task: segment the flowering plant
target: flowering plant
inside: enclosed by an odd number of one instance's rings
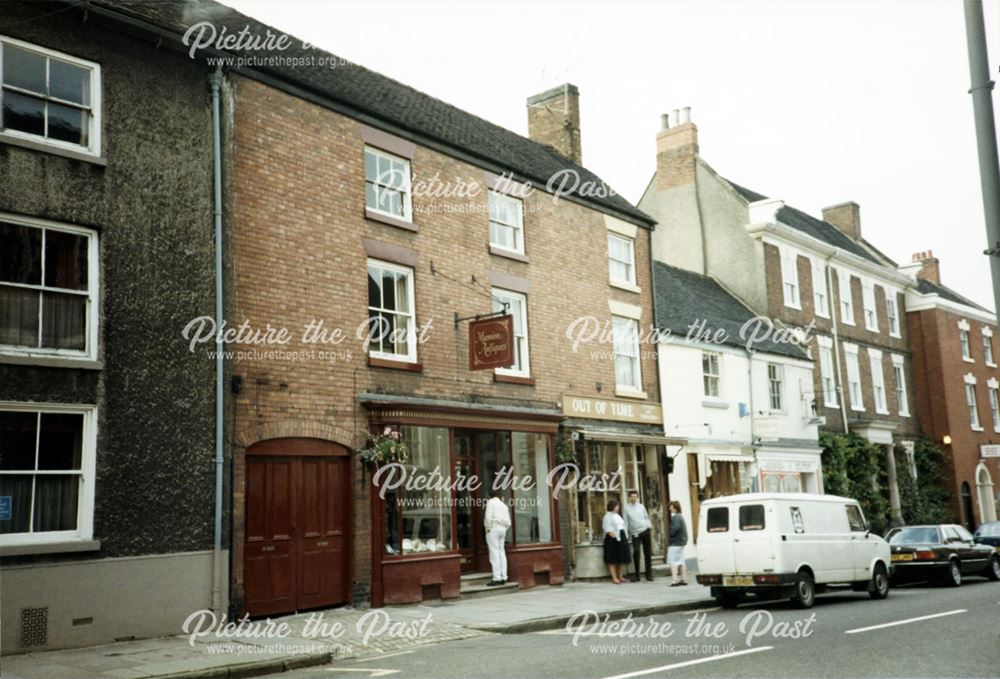
[[[386,427],[382,433],[374,437],[369,436],[368,446],[358,451],[363,461],[378,465],[389,462],[398,462],[403,463],[407,461],[409,453],[407,445],[400,440],[400,431],[395,431],[390,427]]]

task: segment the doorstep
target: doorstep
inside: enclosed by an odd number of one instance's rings
[[[515,581],[509,581],[502,585],[492,586],[487,585],[492,579],[492,573],[469,573],[461,575],[460,584],[460,599],[467,599],[484,598],[513,593],[519,591],[519,584]]]

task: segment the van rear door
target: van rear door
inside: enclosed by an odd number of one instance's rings
[[[702,524],[697,545],[699,566],[699,572],[703,574],[731,574],[736,572],[734,557],[734,523],[731,514],[731,504],[719,504],[702,509]]]
[[[774,537],[776,533],[775,517],[772,502],[741,503],[735,507],[735,518],[734,555],[737,573],[754,573],[775,572],[775,560]]]

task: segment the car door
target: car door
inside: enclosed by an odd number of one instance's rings
[[[961,557],[963,565],[963,570],[969,574],[976,575],[982,574],[987,568],[988,560],[992,554],[990,550],[984,548],[976,543],[973,535],[964,527],[956,524],[954,528],[961,542]]]
[[[776,534],[775,516],[772,502],[754,502],[752,503],[742,503],[736,507],[736,532],[734,540],[735,550],[735,565],[737,573],[757,573],[774,572],[776,560],[774,538]]]
[[[870,567],[875,557],[879,543],[878,538],[870,535],[867,524],[859,506],[855,504],[846,504],[845,509],[851,533],[851,548],[853,556],[851,567],[851,579],[855,581],[864,580],[871,577]]]
[[[702,524],[697,544],[699,567],[702,573],[717,574],[731,574],[736,573],[735,557],[735,524],[732,520],[730,507],[727,503],[703,508],[701,520]]]

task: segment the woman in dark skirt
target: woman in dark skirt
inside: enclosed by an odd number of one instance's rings
[[[604,542],[604,559],[614,584],[621,584],[628,581],[621,576],[621,565],[630,562],[630,556],[624,519],[618,512],[619,504],[618,500],[610,500],[607,505],[607,511],[603,518]]]

